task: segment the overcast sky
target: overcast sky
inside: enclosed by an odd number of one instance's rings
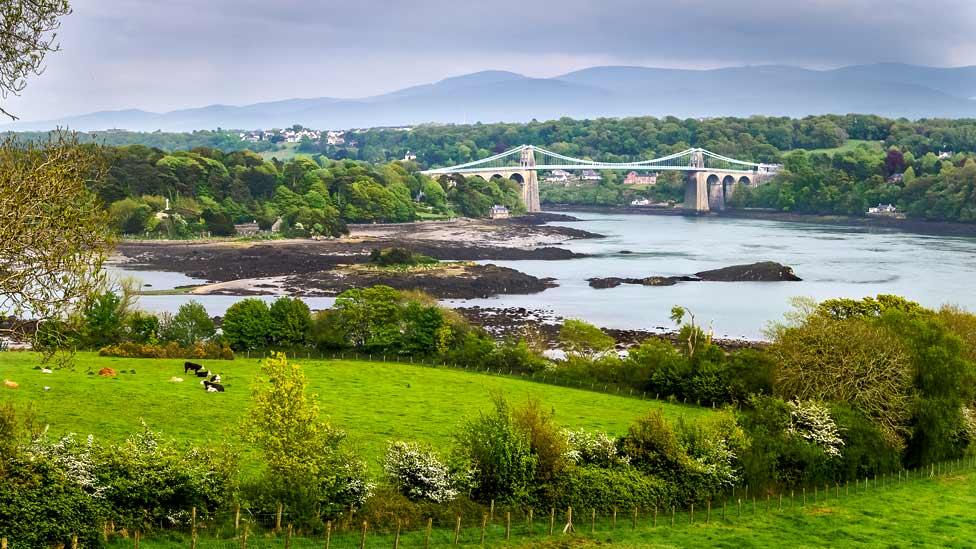
[[[46,74],[32,79],[20,98],[7,98],[3,105],[28,121],[108,109],[139,108],[156,112],[218,103],[241,104],[297,97],[362,97],[479,70],[501,69],[544,78],[588,66],[614,64],[694,68],[773,63],[822,68],[873,62],[902,62],[943,66],[976,65],[976,0],[477,0],[72,0],[75,12],[64,20],[60,37],[63,51],[49,56]]]

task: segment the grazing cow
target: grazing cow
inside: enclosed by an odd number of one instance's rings
[[[221,376],[218,374],[213,374],[210,379],[211,382],[216,383],[220,383],[221,381]]]
[[[196,376],[201,378],[205,378],[209,377],[210,373],[211,372],[207,371],[203,370],[204,371],[196,371]]]
[[[195,372],[199,372],[203,367],[202,365],[187,361],[184,364],[184,374],[191,370]]]
[[[203,382],[206,392],[225,392],[223,385],[204,380]]]

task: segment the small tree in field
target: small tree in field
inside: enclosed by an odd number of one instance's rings
[[[253,390],[252,405],[243,423],[244,438],[257,446],[263,455],[265,466],[264,485],[278,501],[286,502],[297,512],[308,512],[314,509],[326,511],[361,504],[369,494],[371,486],[366,480],[364,464],[340,448],[346,434],[321,419],[316,396],[308,394],[306,377],[300,365],[288,362],[283,353],[278,353],[264,361],[262,368],[263,377]]]

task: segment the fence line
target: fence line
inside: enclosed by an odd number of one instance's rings
[[[536,509],[520,506],[486,506],[477,514],[440,514],[435,516],[391,518],[382,523],[372,523],[352,510],[317,527],[295,526],[301,517],[293,516],[282,505],[272,512],[254,513],[242,506],[211,513],[190,509],[188,522],[176,528],[156,528],[147,539],[140,530],[126,530],[106,521],[102,536],[110,547],[139,547],[141,543],[154,547],[188,547],[195,549],[282,547],[300,549],[315,547],[329,549],[380,547],[436,547],[497,545],[545,539],[564,534],[591,536],[600,534],[602,539],[619,531],[653,531],[660,528],[695,527],[703,528],[752,521],[761,516],[784,515],[831,502],[850,500],[878,492],[976,468],[976,455],[965,458],[874,477],[858,478],[854,482],[813,484],[786,491],[751,493],[747,489],[687,506],[663,505],[650,508],[572,509]],[[2,549],[9,547],[4,533],[0,532]],[[10,541],[9,549],[20,549],[15,539]],[[71,546],[77,548],[77,538],[73,536]]]

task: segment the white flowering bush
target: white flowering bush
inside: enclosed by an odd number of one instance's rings
[[[788,433],[799,437],[820,447],[828,457],[841,457],[844,442],[840,435],[840,431],[826,407],[811,401],[805,401],[793,400],[788,403],[790,410],[790,424],[788,428]]]
[[[619,453],[616,439],[602,432],[593,433],[582,429],[577,430],[564,430],[569,449],[565,456],[571,461],[579,465],[592,465],[600,467],[610,467],[616,465],[629,464],[629,458]]]
[[[431,449],[422,447],[415,443],[396,441],[389,445],[383,465],[385,472],[389,478],[405,496],[412,500],[427,500],[437,503],[450,501],[460,495],[448,466],[443,463]]]
[[[31,442],[27,450],[28,456],[45,458],[63,471],[68,479],[79,486],[85,493],[94,498],[103,498],[107,487],[99,483],[94,456],[95,450],[94,439],[90,434],[84,442],[77,441],[73,432],[59,439],[53,441],[49,439],[47,428]]]
[[[976,410],[965,406],[962,407],[963,421],[964,419],[963,425],[971,445],[976,443]]]

